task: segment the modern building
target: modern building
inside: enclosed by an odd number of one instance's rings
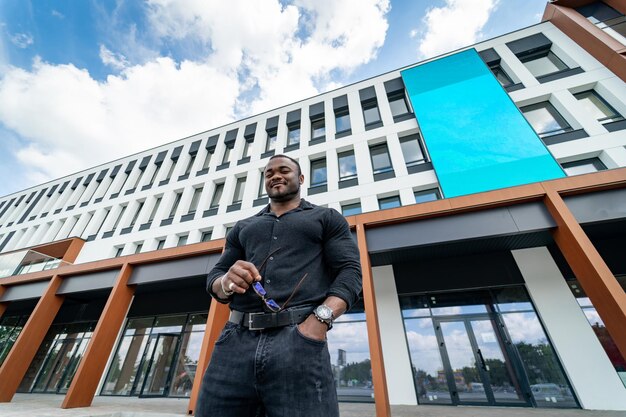
[[[44,392],[64,395],[63,407],[89,407],[94,396],[189,397],[189,412],[193,413],[199,381],[229,309],[211,302],[205,291],[205,276],[218,258],[227,232],[236,221],[259,212],[268,201],[262,185],[262,169],[271,155],[283,153],[298,159],[306,176],[302,194],[308,200],[344,213],[359,245],[364,274],[363,301],[337,321],[328,341],[341,400],[376,402],[377,416],[390,416],[390,404],[456,404],[626,410],[626,119],[626,3],[616,0],[601,2],[557,0],[547,5],[542,23],[397,70],[0,198],[0,401],[9,402],[16,392]]]

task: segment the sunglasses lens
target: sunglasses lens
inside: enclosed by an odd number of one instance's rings
[[[262,285],[258,282],[256,282],[252,285],[254,290],[257,294],[258,294],[263,297],[266,295],[266,292]]]
[[[280,306],[272,299],[267,299],[265,302],[268,307],[274,311],[276,311],[280,310]]]

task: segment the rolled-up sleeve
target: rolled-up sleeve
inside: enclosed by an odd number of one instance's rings
[[[328,266],[335,277],[327,293],[327,296],[336,296],[344,300],[347,304],[347,311],[357,301],[362,287],[362,276],[358,246],[352,235],[348,224],[344,217],[335,210],[328,210],[328,215],[326,220],[324,242],[324,256]]]
[[[226,274],[230,267],[238,260],[243,259],[244,252],[238,238],[238,222],[227,236],[224,250],[219,260],[207,276],[206,290],[214,299],[223,304],[227,304],[232,296],[227,299],[220,299],[212,289],[213,284],[217,279]]]

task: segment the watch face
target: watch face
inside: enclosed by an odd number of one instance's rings
[[[328,306],[324,305],[321,305],[316,308],[315,312],[318,317],[324,320],[330,320],[332,317],[332,311]]]

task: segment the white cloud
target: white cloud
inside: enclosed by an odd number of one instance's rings
[[[476,43],[482,36],[481,31],[498,4],[499,0],[445,0],[445,5],[441,7],[433,7],[428,10],[423,20],[425,27],[418,48],[418,52],[421,58],[429,58],[462,47]]]
[[[99,55],[102,62],[106,65],[117,70],[121,70],[129,66],[129,62],[123,54],[117,53],[117,54],[111,51],[103,45],[100,45],[100,50]]]
[[[232,112],[238,92],[238,86],[234,77],[216,71],[208,65],[185,61],[179,65],[169,58],[160,58],[145,65],[129,67],[117,76],[109,76],[104,83],[94,80],[86,70],[79,69],[72,65],[53,65],[36,60],[31,72],[11,67],[0,80],[0,119],[5,126],[17,133],[31,144],[17,153],[19,160],[29,168],[28,177],[40,181],[42,172],[49,178],[59,176],[204,130],[211,126],[223,124],[233,118]]]
[[[0,122],[30,144],[17,152],[17,157],[29,170],[25,175],[39,183],[43,176],[57,177],[221,125],[239,117],[280,106],[318,93],[318,89],[333,85],[328,73],[338,70],[347,73],[375,57],[378,48],[383,45],[388,25],[385,16],[389,8],[388,0],[349,0],[344,2],[304,0],[296,0],[292,5],[282,6],[278,0],[213,2],[152,0],[147,4],[148,22],[154,33],[149,37],[163,43],[204,52],[180,62],[168,57],[154,57],[158,45],[137,44],[136,26],[126,27],[127,32],[111,34],[106,46],[100,44],[99,53],[101,61],[116,72],[103,80],[97,80],[87,71],[71,64],[55,65],[36,59],[30,71],[10,66],[0,71]]]
[[[372,59],[383,44],[388,26],[386,14],[389,9],[389,0],[361,0],[333,1],[295,0],[293,4],[284,6],[277,0],[215,2],[151,0],[146,7],[149,25],[154,33],[144,39],[156,40],[157,44],[140,44],[134,26],[125,27],[126,33],[111,33],[106,43],[99,48],[100,59],[117,73],[97,81],[90,73],[71,64],[55,65],[36,59],[30,71],[10,66],[0,70],[0,123],[30,144],[18,151],[17,157],[29,170],[25,175],[37,183],[45,176],[54,178],[220,125],[242,116],[280,106],[318,93],[320,89],[336,86],[328,73],[338,70],[347,73]],[[154,56],[160,43],[200,52],[179,63],[170,57]]]
[[[13,44],[19,48],[23,49],[26,48],[34,43],[34,39],[32,35],[25,33],[15,33],[17,34],[10,35],[9,38]]]
[[[64,19],[65,17],[65,15],[58,11],[53,9],[51,12],[51,15],[59,19]]]

